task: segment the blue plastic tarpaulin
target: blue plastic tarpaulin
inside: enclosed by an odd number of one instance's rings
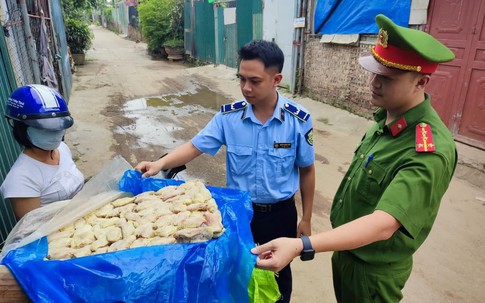
[[[253,214],[249,193],[241,191],[207,186],[216,202],[222,215],[225,231],[219,238],[199,243],[174,244],[143,247],[65,260],[45,260],[48,252],[47,238],[43,237],[29,244],[10,251],[2,261],[10,270],[29,297],[35,302],[209,302],[248,302],[248,284],[257,258],[249,252],[254,245],[249,224]],[[131,191],[134,195],[151,190],[156,190],[169,185],[180,185],[182,181],[148,178],[141,178],[140,172],[126,171],[119,184],[121,191]]]
[[[315,33],[324,34],[376,34],[378,29],[375,23],[375,17],[379,14],[384,14],[392,20],[398,25],[407,27],[409,22],[411,0],[388,0],[384,1],[380,0],[363,1],[359,0],[318,0],[315,11],[314,22]]]

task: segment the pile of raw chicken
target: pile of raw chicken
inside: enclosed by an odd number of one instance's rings
[[[111,202],[76,221],[72,224],[64,227],[48,236],[48,259],[67,259],[145,246],[175,243],[185,243],[200,242],[221,236],[224,231],[221,214],[214,199],[203,183],[197,180],[192,180],[177,186],[167,186],[157,191],[145,192],[133,197],[124,197]]]

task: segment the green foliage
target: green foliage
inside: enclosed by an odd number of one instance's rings
[[[64,22],[66,29],[66,35],[67,43],[73,54],[81,54],[88,50],[92,44],[92,40],[94,36],[92,31],[88,26],[88,21],[86,17],[91,10],[106,3],[106,0],[61,0],[61,4],[64,17]]]
[[[89,11],[94,8],[101,7],[106,3],[106,0],[61,0],[61,4],[65,20],[70,19],[84,19],[84,13]]]
[[[168,13],[168,17],[170,21],[170,38],[173,40],[183,40],[184,36],[184,0],[171,0],[171,8]]]
[[[184,0],[144,0],[138,7],[139,17],[143,36],[147,41],[149,53],[158,53],[161,47],[169,40],[181,40],[183,45],[183,35],[184,31],[183,24],[184,18],[183,14],[184,6]]]
[[[113,9],[112,7],[104,7],[103,12],[103,16],[104,14],[105,19],[108,23],[113,21],[112,13]]]
[[[86,0],[61,0],[61,4],[65,20],[72,18],[75,19],[82,19],[83,17],[83,11],[87,4]]]
[[[186,65],[188,67],[196,67],[208,65],[213,63],[209,62],[201,61],[200,59],[189,56],[188,56],[184,58],[184,65]]]
[[[68,19],[66,26],[66,35],[67,43],[71,49],[71,53],[76,54],[82,54],[90,48],[92,44],[93,34],[91,30],[85,22],[79,20],[73,19]]]
[[[169,34],[169,19],[163,16],[164,12],[168,11],[168,0],[147,0],[139,4],[138,9],[141,27],[142,29],[142,35],[147,41],[149,52],[157,54],[163,43],[167,38]]]
[[[183,48],[184,46],[184,40],[180,39],[169,39],[164,41],[163,44],[164,47],[179,48]]]

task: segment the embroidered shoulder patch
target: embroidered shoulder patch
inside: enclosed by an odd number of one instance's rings
[[[233,112],[244,109],[247,107],[247,102],[245,101],[240,101],[232,103],[221,105],[221,111],[224,115],[225,114]]]
[[[287,103],[284,105],[284,109],[288,112],[293,115],[300,120],[305,122],[309,120],[310,114],[309,114],[295,106],[289,103]]]
[[[310,145],[313,146],[314,139],[313,138],[313,128],[309,130],[305,135],[306,142]]]
[[[420,123],[416,125],[416,146],[415,148],[417,152],[433,152],[435,151],[435,147],[433,139],[430,125],[429,125],[425,123]]]

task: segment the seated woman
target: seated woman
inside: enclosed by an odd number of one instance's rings
[[[84,181],[83,175],[78,169],[72,159],[72,154],[69,148],[63,141],[65,130],[73,125],[73,120],[68,110],[66,102],[58,92],[46,86],[40,85],[28,85],[16,89],[8,98],[6,116],[13,129],[13,135],[16,141],[24,148],[14,164],[0,187],[0,192],[4,198],[10,201],[16,217],[20,219],[28,212],[36,208],[55,202],[72,198],[83,187]]]

